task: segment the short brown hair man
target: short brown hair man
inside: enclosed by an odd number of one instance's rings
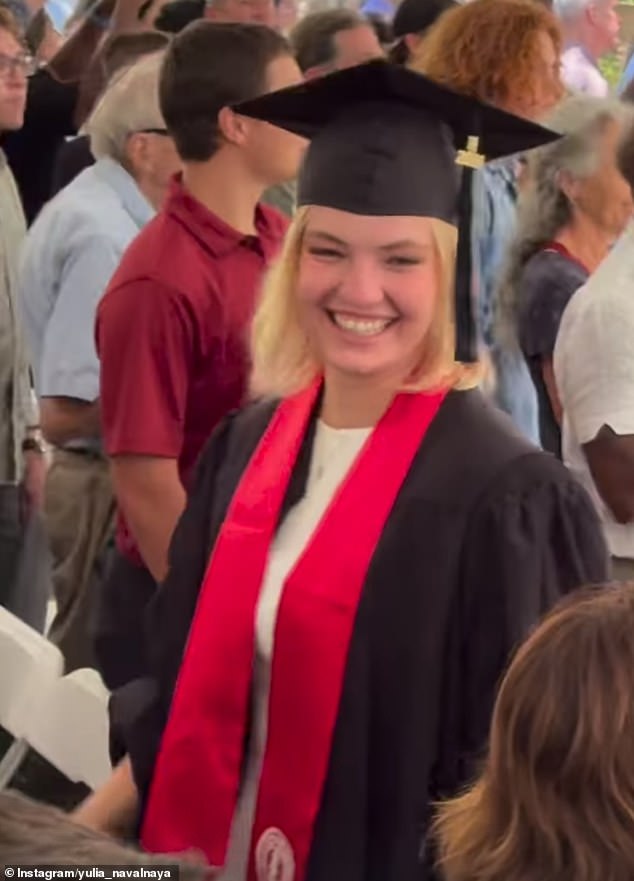
[[[364,17],[353,11],[345,9],[334,9],[307,15],[295,26],[290,35],[290,41],[297,61],[306,79],[312,78],[362,63],[381,56],[383,52],[374,28]]]
[[[110,456],[117,504],[126,522],[119,525],[117,555],[105,587],[96,648],[102,674],[111,689],[143,673],[143,657],[140,636],[144,607],[167,571],[167,551],[174,527],[183,510],[194,464],[211,431],[227,412],[243,403],[248,374],[247,331],[263,272],[281,244],[287,221],[277,212],[259,203],[266,188],[295,177],[306,142],[273,126],[241,116],[231,109],[235,103],[302,81],[300,71],[283,36],[261,25],[198,21],[174,37],[164,61],[160,87],[161,112],[183,162],[183,179],[175,181],[163,209],[142,231],[127,252],[100,305],[97,323],[97,345],[101,362],[101,410],[105,449]]]

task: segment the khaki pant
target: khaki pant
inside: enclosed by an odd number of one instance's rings
[[[105,577],[109,553],[114,533],[115,507],[107,459],[94,455],[59,450],[55,452],[47,480],[45,502],[45,513],[53,564],[53,589],[57,605],[57,614],[52,624],[49,636],[52,642],[58,645],[65,658],[67,672],[82,667],[94,667],[94,621],[95,603],[100,583]]]

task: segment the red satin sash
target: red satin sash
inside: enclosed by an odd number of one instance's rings
[[[272,667],[268,735],[258,798],[248,875],[249,881],[303,881],[326,775],[356,611],[371,560],[404,479],[445,394],[400,394],[377,426],[286,581],[277,619]],[[236,806],[244,752],[255,646],[255,613],[268,556],[287,489],[316,400],[317,386],[283,402],[277,409],[238,486],[216,545],[206,574],[155,770],[144,821],[142,843],[150,851],[175,852],[191,848],[203,850],[212,865],[223,866],[231,825]]]

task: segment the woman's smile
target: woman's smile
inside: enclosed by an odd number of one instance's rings
[[[326,313],[334,325],[346,332],[365,337],[371,337],[379,335],[392,326],[399,319],[395,316],[391,317],[365,316],[358,314],[336,310],[326,309]]]

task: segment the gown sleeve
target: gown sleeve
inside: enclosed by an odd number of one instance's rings
[[[146,613],[145,639],[148,655],[149,675],[131,682],[113,693],[110,702],[110,748],[113,765],[127,754],[131,760],[135,780],[143,802],[146,796],[169,711],[173,692],[210,553],[212,500],[214,496],[217,471],[224,458],[231,421],[229,417],[214,433],[200,459],[186,508],[175,530],[169,553],[169,570],[166,579],[159,588]]]
[[[447,701],[452,717],[444,731],[455,731],[455,741],[446,744],[441,789],[453,794],[473,776],[485,748],[497,689],[512,654],[540,619],[563,595],[583,585],[608,581],[608,555],[597,514],[585,491],[556,458],[533,452],[512,463],[484,494],[472,515],[462,561],[461,595],[457,642],[459,670],[455,670],[454,683]]]

